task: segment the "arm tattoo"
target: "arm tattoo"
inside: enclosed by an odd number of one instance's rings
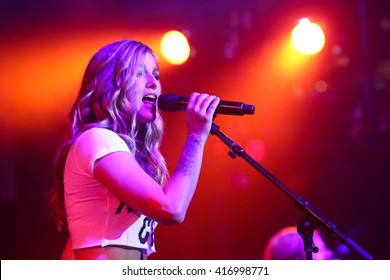
[[[183,152],[179,163],[177,167],[177,170],[181,172],[184,176],[188,176],[192,175],[196,167],[198,160],[198,154],[200,150],[202,143],[202,141],[200,137],[190,135],[187,139],[184,145]]]

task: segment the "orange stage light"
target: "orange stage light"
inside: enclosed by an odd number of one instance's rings
[[[320,26],[312,22],[306,18],[302,18],[299,22],[299,24],[295,26],[291,33],[291,38],[294,48],[298,51],[304,54],[310,55],[314,55],[322,50],[325,44],[325,34]]]
[[[163,35],[160,46],[163,57],[170,63],[176,65],[183,64],[188,60],[190,53],[190,47],[187,39],[185,35],[178,31],[169,31]]]

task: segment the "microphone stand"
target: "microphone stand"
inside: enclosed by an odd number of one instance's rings
[[[342,234],[331,221],[324,218],[301,196],[299,197],[283,184],[269,172],[245,152],[243,148],[238,145],[232,140],[219,130],[219,126],[213,123],[211,129],[210,134],[218,137],[225,144],[229,147],[228,155],[232,158],[241,157],[253,167],[262,174],[277,187],[289,197],[293,200],[299,209],[305,212],[305,214],[298,224],[297,229],[303,240],[307,260],[313,260],[312,253],[316,253],[320,250],[314,245],[313,238],[313,234],[318,225],[320,225],[329,233],[331,237],[337,236],[347,247],[358,254],[363,259],[371,260],[373,258],[351,239]]]

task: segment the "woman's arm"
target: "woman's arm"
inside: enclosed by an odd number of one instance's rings
[[[170,224],[173,223],[180,223],[183,221],[189,205],[195,191],[199,176],[203,157],[204,146],[211,128],[212,121],[215,110],[219,102],[219,98],[205,94],[192,93],[186,110],[187,130],[187,137],[183,147],[180,159],[175,169],[167,183],[162,187],[149,176],[139,165],[131,154],[124,152],[117,152],[109,154],[96,162],[94,169],[94,176],[114,194],[119,199],[132,208],[155,220],[160,223]]]

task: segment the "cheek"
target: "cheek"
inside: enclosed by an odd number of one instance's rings
[[[160,81],[157,81],[156,86],[157,84],[157,92],[161,93],[161,89],[162,90]]]
[[[128,94],[124,105],[124,109],[125,111],[128,116],[134,116],[141,106],[142,104],[137,96],[136,92],[131,92],[133,93]]]

